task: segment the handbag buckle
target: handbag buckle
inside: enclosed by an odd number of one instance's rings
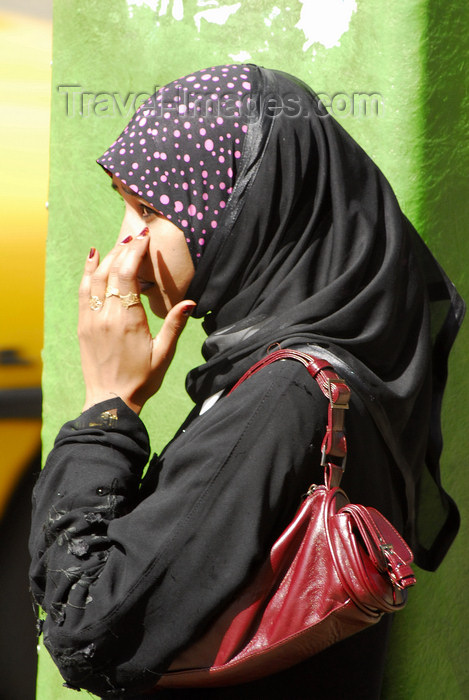
[[[329,401],[332,408],[343,409],[345,410],[349,408],[350,391],[344,380],[337,376],[335,378],[327,377],[327,389]],[[335,386],[336,392],[332,391]]]
[[[326,445],[324,441],[321,450],[321,458],[320,465],[324,467],[329,464],[328,458],[330,454],[326,450]],[[347,459],[347,455],[346,453],[340,457],[334,457],[335,460],[342,460],[341,465],[333,464],[338,468],[340,468],[344,473]]]
[[[415,584],[416,580],[415,574],[409,564],[404,561],[397,553],[392,544],[381,544],[380,548],[386,560],[388,575],[395,586],[402,590]]]
[[[344,426],[344,410],[349,408],[350,390],[343,380],[337,377],[331,377],[327,376],[325,384],[329,400],[327,425],[321,449],[322,454],[321,465],[325,467],[325,479],[327,485],[339,485],[341,476],[345,468],[347,451],[347,447]],[[334,457],[334,462],[338,460],[342,460],[340,468],[337,464],[331,465],[328,461],[330,457]]]
[[[327,489],[329,490],[332,488],[340,486],[341,481],[345,468],[346,456],[342,457],[343,461],[341,466],[333,463],[326,460],[326,456],[323,449],[321,462],[321,466],[324,466],[324,482]]]

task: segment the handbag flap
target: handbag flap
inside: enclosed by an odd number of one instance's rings
[[[339,511],[349,515],[358,531],[369,556],[375,567],[382,573],[387,573],[393,584],[401,588],[406,588],[416,583],[416,579],[410,564],[413,560],[412,552],[402,537],[390,522],[375,508],[367,507],[357,504],[348,504]]]

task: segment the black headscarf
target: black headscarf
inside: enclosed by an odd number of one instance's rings
[[[191,397],[198,402],[233,383],[276,342],[284,346],[312,344],[318,354],[331,359],[367,405],[406,482],[408,517],[406,532],[421,567],[436,568],[458,529],[457,509],[440,485],[439,460],[442,445],[440,421],[441,400],[446,378],[448,354],[464,314],[464,302],[402,212],[387,180],[354,140],[325,111],[312,91],[291,75],[251,66],[229,68],[236,73],[249,69],[249,85],[245,83],[233,118],[222,111],[223,121],[217,124],[225,144],[234,140],[230,119],[241,126],[236,133],[243,133],[228,197],[204,246],[196,258],[196,274],[186,296],[197,301],[196,317],[204,317],[204,327],[209,335],[202,349],[206,363],[189,373],[186,386]],[[185,229],[191,250],[200,234],[196,223],[194,230]],[[118,163],[112,153],[98,161],[109,170]],[[422,502],[432,503],[429,520],[419,522],[419,514],[426,512]],[[120,174],[126,183],[137,184],[134,174]],[[154,136],[155,148],[161,146],[159,134]],[[221,77],[224,66],[211,71]],[[175,202],[173,187],[168,199]],[[178,155],[167,153],[173,163]]]

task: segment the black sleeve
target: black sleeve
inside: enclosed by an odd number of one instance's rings
[[[327,402],[302,366],[290,361],[274,363],[241,385],[232,395],[222,398],[206,413],[193,419],[153,464],[139,493],[139,480],[149,452],[147,434],[139,418],[119,400],[102,403],[63,427],[35,489],[31,541],[32,563],[31,574],[33,594],[47,613],[43,640],[68,683],[104,695],[123,697],[121,687],[137,690],[152,686],[177,652],[198,635],[247,578],[293,515],[301,496],[313,479],[311,465],[319,462],[319,451],[327,413]]]

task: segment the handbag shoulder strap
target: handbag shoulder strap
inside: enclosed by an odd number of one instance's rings
[[[344,422],[344,411],[349,408],[350,389],[343,379],[339,378],[330,364],[326,361],[299,350],[287,349],[279,349],[272,352],[256,363],[238,380],[229,393],[230,394],[243,382],[264,367],[278,360],[291,359],[301,362],[306,368],[311,376],[317,383],[322,392],[329,401],[327,426],[321,449],[322,453],[321,465],[324,466],[325,483],[328,488],[339,486],[345,466],[347,451]],[[340,465],[335,463],[339,457],[342,461]],[[333,462],[330,458],[334,458]]]

